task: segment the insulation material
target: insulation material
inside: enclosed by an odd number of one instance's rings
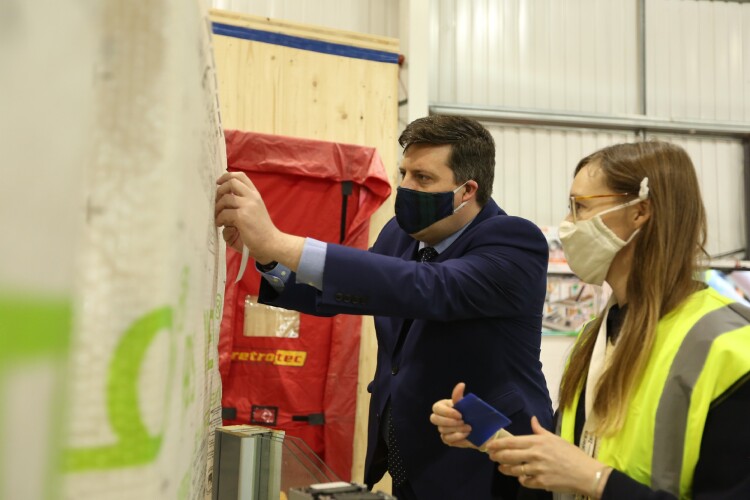
[[[212,221],[216,179],[225,168],[224,140],[219,116],[215,74],[206,9],[200,0],[142,0],[27,2],[12,0],[0,4],[0,62],[10,70],[3,79],[0,135],[12,169],[0,181],[0,221],[7,237],[0,265],[0,499],[202,499],[209,495],[214,427],[220,422],[221,389],[216,351],[224,285],[224,243]]]
[[[85,191],[86,220],[78,266],[80,298],[71,357],[69,426],[62,464],[65,473],[63,490],[65,498],[202,498],[210,492],[209,476],[214,428],[219,422],[220,387],[215,350],[222,299],[224,245],[212,223],[215,180],[225,164],[208,27],[203,9],[197,2],[126,0],[101,5],[91,25],[97,27],[99,48],[92,99],[97,103],[96,127],[91,136],[92,157],[86,170]]]
[[[278,334],[279,327],[298,313],[282,313],[277,309],[248,311],[247,297],[258,295],[260,276],[252,261],[239,284],[228,282],[219,350],[224,392],[225,424],[251,424],[282,428],[288,435],[302,438],[340,478],[348,480],[351,473],[361,317],[340,314],[332,318],[300,314],[296,335]],[[228,170],[245,172],[261,193],[274,223],[283,231],[312,237],[321,241],[339,243],[341,236],[342,202],[344,192],[349,191],[342,244],[366,249],[370,217],[389,195],[391,190],[380,158],[375,148],[238,131],[227,131]],[[230,249],[227,256],[227,275],[233,278],[239,270],[241,254]],[[244,324],[248,315],[253,317],[251,326]],[[264,336],[256,328],[266,328]]]
[[[0,499],[46,500],[60,498],[58,466],[64,412],[65,369],[70,351],[73,312],[76,238],[84,219],[81,182],[84,166],[89,156],[88,139],[93,118],[93,104],[90,100],[91,72],[96,56],[95,37],[87,25],[91,17],[80,1],[69,0],[28,2],[21,0],[3,0],[0,4],[0,111],[0,149],[2,156],[0,183],[0,403]]]

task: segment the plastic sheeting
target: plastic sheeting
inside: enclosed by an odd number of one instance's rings
[[[328,318],[300,314],[298,337],[256,336],[246,336],[244,326],[247,295],[257,296],[261,277],[254,269],[249,269],[238,284],[232,282],[240,267],[241,254],[227,249],[227,282],[219,348],[225,424],[250,423],[284,429],[290,435],[302,438],[343,479],[349,479],[351,471],[361,317],[344,315]],[[374,148],[237,131],[226,131],[228,170],[245,172],[258,188],[276,225],[283,231],[339,244],[341,227],[343,182],[351,182],[351,193],[348,197],[343,245],[366,248],[368,241],[369,218],[390,194],[391,189],[379,156]]]

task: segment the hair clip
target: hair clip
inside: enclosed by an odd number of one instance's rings
[[[639,199],[644,200],[648,198],[649,190],[648,181],[648,177],[644,177],[640,184],[639,194],[638,195]]]

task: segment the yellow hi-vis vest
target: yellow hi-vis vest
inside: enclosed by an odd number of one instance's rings
[[[727,298],[708,288],[693,294],[675,310],[663,317],[658,323],[654,345],[641,381],[633,392],[627,405],[624,425],[615,435],[599,439],[598,460],[613,467],[653,489],[667,491],[682,499],[691,499],[694,470],[698,461],[705,422],[712,402],[750,372],[750,309]],[[574,442],[575,415],[580,395],[580,391],[572,405],[561,412],[560,435],[570,442]]]

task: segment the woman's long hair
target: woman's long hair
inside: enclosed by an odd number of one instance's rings
[[[651,215],[632,242],[634,246],[632,264],[626,287],[628,304],[611,361],[599,380],[593,407],[596,416],[595,431],[601,435],[612,434],[621,428],[631,394],[640,381],[652,350],[658,321],[703,286],[694,279],[705,258],[706,219],[695,169],[687,153],[680,147],[666,142],[648,141],[606,147],[581,160],[576,168],[576,175],[586,164],[597,162],[605,176],[607,186],[614,192],[638,193],[642,178],[648,177]],[[596,338],[603,318],[601,313],[576,343],[561,382],[560,408],[569,408],[585,382]]]

